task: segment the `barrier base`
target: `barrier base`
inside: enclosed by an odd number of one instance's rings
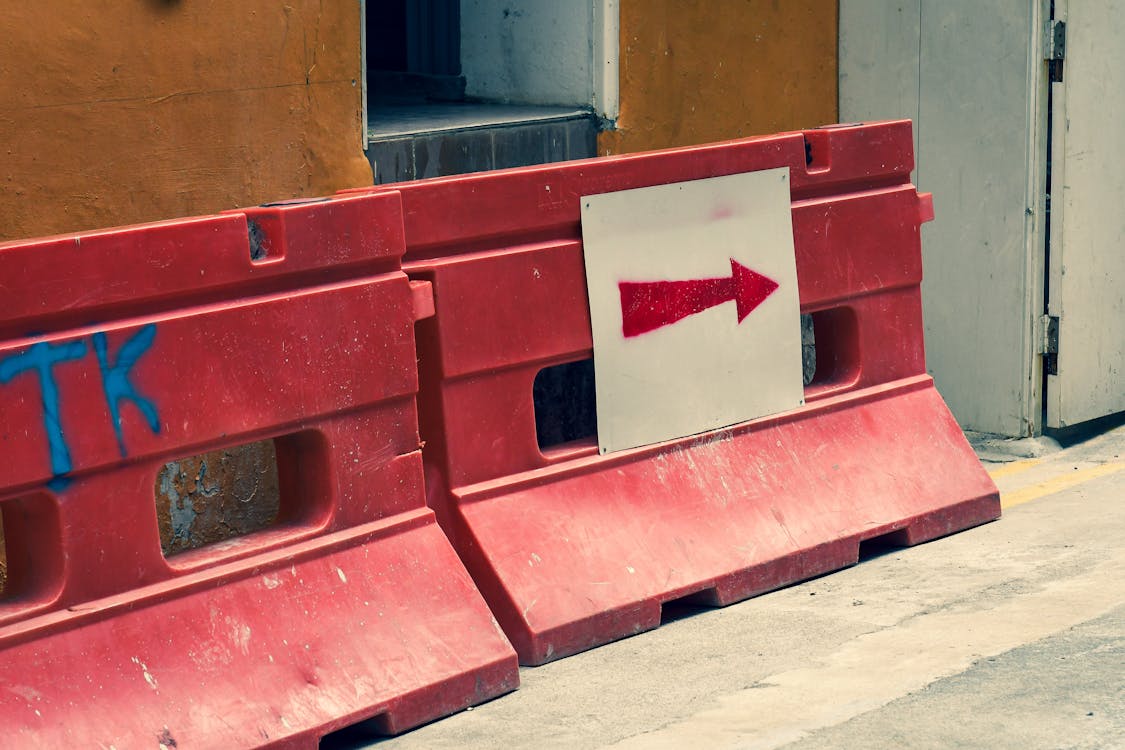
[[[462,556],[524,664],[537,665],[659,626],[663,603],[693,595],[698,602],[721,606],[857,563],[861,541],[883,536],[900,545],[917,544],[999,518],[999,495],[927,375],[812,403],[798,411],[666,445],[604,457],[594,456],[492,482],[454,489]]]
[[[376,732],[394,734],[510,691],[519,685],[516,657],[429,511],[418,510],[207,571],[189,582],[186,578],[26,621],[0,629],[6,648],[0,651],[0,744],[13,747],[277,747],[316,748],[324,735],[364,720]]]

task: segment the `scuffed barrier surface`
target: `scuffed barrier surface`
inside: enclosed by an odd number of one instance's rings
[[[0,518],[0,599],[4,596],[5,587],[7,578],[7,570],[6,553],[2,518]]]

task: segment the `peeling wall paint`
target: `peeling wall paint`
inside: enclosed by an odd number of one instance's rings
[[[750,0],[723,2],[700,0],[620,0],[620,109],[615,129],[599,134],[599,153],[604,155],[702,143],[812,127],[837,122],[837,0]]]
[[[371,170],[363,154],[363,139],[359,4],[353,0],[295,0],[282,4],[210,0],[100,4],[62,0],[49,3],[0,3],[0,28],[6,29],[0,65],[0,241],[198,214],[289,198],[322,195],[341,188],[372,184]]]
[[[216,543],[264,529],[274,524],[279,514],[280,504],[276,451],[273,441],[261,441],[166,463],[156,478],[154,490],[162,551],[168,556]]]
[[[197,515],[191,496],[181,497],[178,489],[187,481],[187,474],[182,471],[180,462],[168,462],[158,477],[159,491],[167,501],[167,511],[169,518],[170,536],[166,544],[162,537],[162,547],[167,555],[178,542],[188,547],[191,541],[191,528]]]

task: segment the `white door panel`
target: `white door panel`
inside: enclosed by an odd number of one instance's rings
[[[1058,0],[1055,15],[1066,22],[1066,49],[1062,83],[1053,83],[1052,192],[1049,299],[1049,314],[1060,318],[1056,373],[1047,375],[1047,423],[1051,428],[1071,425],[1125,409],[1125,1]]]

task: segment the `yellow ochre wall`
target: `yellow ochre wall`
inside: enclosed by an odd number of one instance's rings
[[[598,142],[600,155],[694,144],[812,127],[837,122],[837,0],[620,0],[620,104],[616,130],[601,132]]]
[[[327,194],[340,188],[372,183],[370,168],[362,153],[359,0],[288,0],[276,3],[239,0],[129,0],[121,2],[51,1],[0,3],[0,148],[0,240],[20,238],[205,213],[280,199]]]

